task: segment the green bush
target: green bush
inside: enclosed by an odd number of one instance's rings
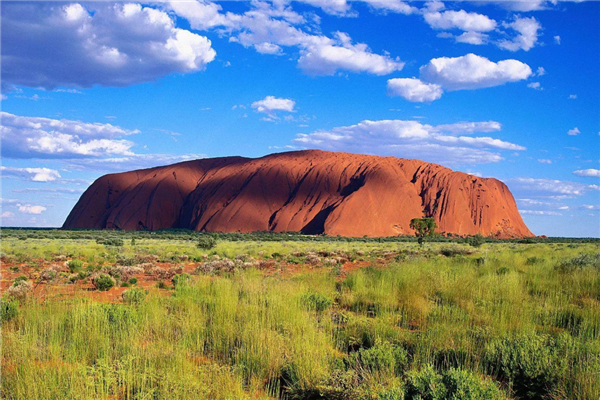
[[[132,277],[134,278],[129,279],[129,284],[134,285],[136,285],[138,283],[138,279],[136,277]]]
[[[92,282],[98,291],[107,291],[112,288],[115,284],[115,280],[109,275],[105,274],[101,274],[97,276],[92,280]]]
[[[173,287],[179,287],[183,286],[188,285],[191,279],[191,275],[184,273],[176,275],[172,278]]]
[[[67,264],[68,268],[71,273],[79,272],[83,266],[83,261],[76,259],[75,259],[67,262]]]
[[[128,304],[139,304],[143,302],[145,300],[147,293],[144,289],[135,287],[127,290],[123,292],[122,297],[124,302]]]
[[[428,365],[417,371],[410,371],[406,387],[406,399],[411,400],[501,400],[507,398],[504,394],[492,380],[481,377],[470,371],[458,368],[453,368],[439,373],[430,365]]]
[[[358,358],[363,367],[373,372],[377,371],[390,373],[399,375],[405,371],[409,363],[408,354],[405,349],[399,346],[395,346],[389,343],[384,343],[382,344],[376,344],[372,347],[368,349],[361,348],[358,352]]]
[[[209,250],[215,247],[217,243],[217,240],[212,236],[207,235],[203,235],[198,238],[197,244],[196,244],[199,249],[208,250]]]
[[[18,306],[19,304],[17,300],[0,299],[0,319],[3,323],[11,320],[15,318],[18,314]]]
[[[447,395],[446,387],[444,385],[442,376],[437,373],[431,365],[427,365],[419,370],[415,370],[409,371],[406,387],[406,399],[413,400],[445,400]]]
[[[443,381],[447,391],[447,398],[450,400],[501,400],[505,398],[504,394],[492,380],[488,379],[483,379],[472,372],[467,370],[451,368],[444,375]]]
[[[485,242],[485,237],[480,234],[476,234],[476,235],[465,238],[465,242],[469,245],[477,248],[482,246]]]
[[[124,243],[123,239],[119,238],[99,238],[95,241],[99,244],[101,244],[105,246],[113,246],[120,247],[124,245]]]
[[[486,349],[485,358],[491,374],[508,381],[509,385],[518,398],[529,399],[545,398],[552,395],[566,372],[568,363],[568,350],[571,346],[571,339],[566,335],[552,338],[548,335],[522,334],[514,337],[498,339],[490,343]]]
[[[594,255],[588,254],[581,254],[577,256],[567,260],[561,262],[555,266],[555,270],[564,273],[572,273],[578,269],[582,269],[586,267],[591,267],[600,268],[600,253]]]
[[[322,294],[318,293],[311,292],[311,293],[306,294],[302,297],[302,301],[305,306],[308,310],[314,311],[321,312],[329,308],[333,303],[332,299]]]

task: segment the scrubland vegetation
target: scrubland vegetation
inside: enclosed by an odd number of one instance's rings
[[[418,244],[413,241],[354,240],[281,236],[281,240],[254,240],[256,236],[222,236],[214,243],[186,233],[132,235],[85,232],[57,232],[55,239],[49,231],[2,233],[2,399],[364,399],[385,400],[410,399],[600,399],[600,247],[598,243],[506,243],[477,240]],[[117,297],[94,297],[118,292]]]

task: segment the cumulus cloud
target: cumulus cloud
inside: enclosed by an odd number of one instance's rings
[[[328,14],[338,16],[355,16],[356,14],[351,7],[350,1],[344,0],[295,0],[298,2],[308,4],[321,9],[323,11]],[[400,0],[360,0],[355,3],[363,2],[369,5],[372,9],[383,12],[390,12],[408,15],[417,12],[417,8],[411,6],[405,2]]]
[[[532,70],[528,65],[516,60],[512,59],[500,61],[496,63],[486,58],[471,53],[464,56],[452,58],[444,57],[433,59],[427,64],[420,68],[421,79],[427,82],[439,84],[446,90],[466,90],[493,87],[507,83],[526,79],[532,74]]]
[[[24,178],[31,181],[38,182],[49,182],[54,181],[61,178],[60,173],[56,170],[51,169],[47,168],[23,168],[0,166],[0,170],[3,176],[11,176],[15,177]]]
[[[254,49],[262,54],[282,54],[285,48],[295,48],[298,52],[298,66],[304,72],[311,75],[332,75],[339,71],[362,72],[379,75],[388,74],[402,69],[404,64],[399,58],[375,53],[364,43],[354,43],[346,33],[338,32],[332,37],[308,33],[299,26],[306,23],[304,18],[286,6],[285,2],[267,3],[253,1],[251,10],[241,14],[229,12],[223,13],[220,6],[199,1],[179,2],[168,2],[166,7],[188,20],[193,29],[216,29],[220,34],[229,36],[229,40]],[[343,15],[351,8],[346,1],[332,1],[310,0],[310,4],[323,8],[327,12]],[[400,7],[400,2],[394,2],[394,7]],[[372,2],[374,7],[377,2]]]
[[[273,96],[267,96],[263,99],[258,101],[253,102],[251,106],[256,112],[263,113],[268,115],[269,119],[278,119],[276,114],[278,111],[291,112],[295,112],[295,101],[291,99],[282,98],[278,98]]]
[[[577,170],[573,172],[573,174],[582,177],[589,177],[600,178],[600,170],[598,169],[585,169],[583,170]]]
[[[539,159],[537,160],[539,163],[546,164],[552,164],[552,160],[548,159]]]
[[[128,130],[110,124],[92,123],[87,123],[65,119],[61,120],[37,117],[26,117],[18,116],[5,112],[0,112],[2,123],[0,130],[2,141],[2,156],[13,158],[59,158],[82,157],[93,157],[111,155],[132,155],[131,147],[135,144],[119,137],[140,133],[136,130]]]
[[[497,151],[501,150],[522,151],[524,147],[497,139],[489,137],[476,137],[459,135],[463,133],[470,134],[479,130],[487,131],[496,130],[497,125],[486,122],[448,124],[444,125],[433,126],[410,120],[380,120],[376,121],[364,120],[355,125],[338,127],[328,130],[321,130],[306,134],[299,134],[294,141],[295,145],[305,147],[336,151],[365,152],[374,154],[423,159],[444,164],[472,164],[498,162],[503,158]]]
[[[63,86],[87,88],[95,85],[112,86],[123,86],[150,81],[175,73],[190,73],[202,70],[209,63],[214,60],[216,53],[206,37],[175,27],[174,21],[166,12],[132,3],[94,3],[84,5],[75,3],[65,5],[60,3],[16,3],[4,3],[2,13],[2,67],[4,84],[52,89]]]
[[[571,136],[575,136],[580,134],[581,133],[579,129],[576,127],[572,129],[570,129],[567,133],[567,135]]]
[[[521,209],[518,211],[522,214],[530,215],[549,216],[559,216],[563,215],[562,213],[554,211],[533,210],[521,210]]]
[[[482,45],[488,43],[489,35],[480,32],[471,31],[465,32],[460,35],[455,37],[455,41],[459,43],[465,43],[475,45]]]
[[[521,50],[528,51],[536,45],[538,38],[538,32],[541,28],[540,24],[534,17],[526,18],[517,17],[513,22],[503,24],[504,27],[514,30],[518,34],[513,39],[507,40],[502,40],[498,42],[498,46],[503,49],[511,51],[516,51]]]
[[[324,43],[310,44],[300,53],[302,54],[298,61],[299,68],[309,75],[332,75],[339,70],[344,70],[357,73],[361,72],[365,72],[377,75],[385,75],[402,69],[405,65],[398,58],[394,59],[388,56],[382,56],[371,52],[367,45],[362,43],[352,44],[350,38],[347,34],[338,31],[336,34],[337,43]]]
[[[425,83],[418,79],[414,78],[395,78],[387,81],[388,96],[400,96],[412,102],[430,102],[438,99],[442,96],[443,92],[441,85]]]
[[[543,88],[541,86],[540,82],[532,82],[528,84],[527,87],[536,90],[543,90]]]
[[[362,0],[374,9],[379,11],[386,12],[390,12],[408,15],[415,13],[419,10],[403,1],[397,0]]]
[[[399,95],[410,101],[415,101],[419,102],[430,101],[440,98],[442,91],[469,90],[498,86],[507,83],[527,79],[533,72],[528,65],[514,59],[504,60],[496,63],[485,58],[471,53],[464,56],[452,58],[444,57],[433,59],[427,64],[420,68],[420,79],[402,80],[392,79],[388,81],[388,90],[391,95]]]
[[[546,197],[567,196],[580,196],[590,191],[596,191],[600,190],[600,186],[596,185],[592,185],[575,182],[541,178],[518,177],[507,180],[512,190],[516,193],[525,193],[528,195],[533,195]]]
[[[496,21],[484,15],[473,12],[467,12],[463,10],[455,11],[448,10],[450,11],[436,12],[425,11],[423,15],[426,22],[434,29],[445,30],[456,29],[473,32],[488,32],[494,30],[497,24]]]
[[[43,206],[27,204],[21,205],[23,204],[17,204],[18,209],[21,213],[28,214],[33,214],[38,215],[45,211],[47,208]]]
[[[470,134],[478,132],[479,133],[485,133],[501,131],[503,125],[499,122],[490,120],[491,121],[477,122],[461,122],[450,124],[443,124],[435,126],[436,130],[437,130],[454,134]]]
[[[193,153],[180,155],[156,153],[154,154],[135,154],[128,156],[109,157],[99,158],[78,158],[66,160],[69,169],[76,170],[89,170],[107,172],[119,172],[168,165],[180,162],[193,160],[197,159],[206,158],[206,154],[195,154]]]

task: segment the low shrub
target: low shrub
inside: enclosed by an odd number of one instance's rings
[[[408,377],[405,394],[406,400],[504,400],[506,397],[499,387],[490,379],[485,378],[465,369],[457,368],[451,368],[440,373],[435,370],[431,365],[428,365],[419,370],[409,372]]]
[[[334,303],[330,297],[319,293],[311,292],[306,294],[302,297],[302,301],[305,306],[308,310],[314,311],[321,312],[329,308]]]
[[[179,274],[174,276],[172,280],[173,285],[175,288],[184,286],[189,284],[192,277],[188,274],[184,273],[183,274]]]
[[[83,261],[76,259],[75,259],[67,262],[67,266],[70,272],[73,273],[79,272],[83,266]]]
[[[12,286],[8,288],[7,293],[9,297],[19,300],[24,300],[29,297],[29,296],[33,291],[33,285],[31,281],[27,280],[27,278],[23,276],[19,276],[14,282]]]
[[[209,250],[213,248],[217,245],[217,241],[213,236],[207,235],[203,235],[198,238],[196,245],[199,249],[205,250]]]
[[[107,291],[112,288],[115,284],[116,283],[114,278],[107,274],[102,274],[95,276],[92,280],[92,282],[96,289],[100,291]]]
[[[579,269],[582,269],[586,267],[591,267],[600,268],[600,252],[594,255],[590,254],[581,254],[577,256],[570,259],[564,260],[555,266],[555,270],[564,273],[571,273]]]
[[[128,304],[139,304],[143,302],[145,300],[147,293],[145,290],[135,287],[137,288],[132,288],[127,290],[123,292],[122,297],[123,301]]]
[[[514,393],[519,398],[531,399],[544,398],[552,396],[560,381],[566,372],[568,363],[567,355],[571,346],[568,335],[562,335],[555,338],[545,335],[530,333],[492,341],[486,348],[485,357],[490,373],[506,380]]]
[[[475,234],[477,235],[466,237],[464,242],[471,246],[477,248],[482,246],[485,242],[485,237],[480,234]]]
[[[0,321],[7,322],[17,317],[18,313],[18,305],[19,305],[18,301],[11,299],[0,299]]]
[[[446,400],[447,392],[441,375],[437,373],[431,365],[427,365],[419,370],[415,370],[409,371],[406,387],[405,398],[411,400]]]
[[[467,248],[455,246],[453,247],[448,247],[442,248],[439,253],[447,257],[462,256],[469,255],[473,253],[473,251]]]
[[[360,349],[357,356],[362,366],[372,372],[379,371],[399,375],[405,371],[409,364],[409,357],[407,351],[403,348],[399,346],[395,346],[389,343],[384,343],[382,344],[376,344],[372,347],[367,349],[363,348]]]

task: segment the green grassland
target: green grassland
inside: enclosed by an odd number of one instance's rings
[[[168,288],[130,289],[130,296],[116,303],[97,302],[84,294],[62,299],[11,298],[4,292],[2,298],[1,398],[16,399],[391,399],[600,399],[600,245],[594,241],[571,243],[548,241],[525,243],[493,241],[476,248],[457,240],[426,243],[422,248],[411,240],[347,240],[343,238],[311,238],[282,235],[268,238],[221,235],[216,247],[206,251],[195,246],[197,235],[186,233],[124,235],[88,232],[2,231],[2,260],[13,268],[48,263],[58,255],[83,261],[83,268],[97,269],[150,253],[160,262],[178,264],[184,254],[188,263],[202,263],[209,259],[251,259],[272,261],[269,273],[256,266],[176,276]],[[308,263],[308,254],[320,254],[320,260],[342,255],[348,265],[361,265],[344,271],[340,263]],[[109,236],[122,239],[123,245],[115,246],[105,241]]]

